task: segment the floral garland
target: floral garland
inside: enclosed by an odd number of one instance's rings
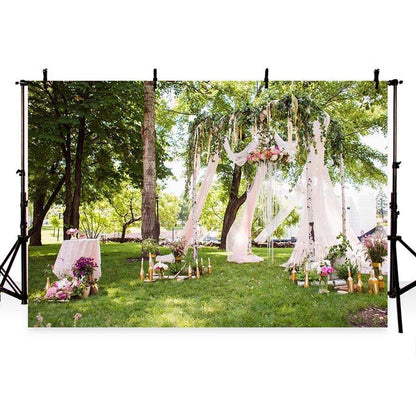
[[[275,146],[271,146],[258,149],[249,153],[247,157],[247,162],[250,163],[269,162],[267,161],[274,162],[279,162],[288,163],[290,160],[289,154],[284,150],[279,148],[276,144]]]

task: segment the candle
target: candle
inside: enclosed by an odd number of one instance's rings
[[[144,269],[143,257],[141,260],[140,276],[140,280],[143,281],[145,280]]]

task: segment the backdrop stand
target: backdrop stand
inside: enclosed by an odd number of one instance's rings
[[[393,87],[393,150],[392,173],[392,187],[390,207],[391,212],[390,227],[390,235],[387,237],[390,242],[390,285],[388,294],[390,298],[396,298],[396,303],[398,326],[399,333],[403,333],[401,306],[401,295],[416,286],[416,280],[400,289],[400,285],[398,271],[397,246],[397,242],[400,242],[412,255],[416,257],[416,252],[407,244],[403,241],[401,236],[397,234],[397,227],[399,211],[398,212],[397,197],[397,172],[400,166],[400,162],[397,161],[397,86],[403,82],[395,79],[388,81],[388,85]]]
[[[15,243],[0,266],[0,275],[2,279],[0,285],[0,295],[4,293],[21,300],[21,304],[27,304],[28,295],[27,286],[28,279],[27,270],[27,243],[28,239],[27,228],[27,206],[28,204],[26,192],[26,160],[25,143],[26,145],[25,134],[26,123],[25,116],[25,88],[29,83],[23,80],[15,84],[20,84],[21,88],[21,168],[16,172],[21,178],[20,184],[21,188],[20,201],[20,232]],[[10,271],[20,249],[21,255],[21,288],[17,285],[11,277]]]

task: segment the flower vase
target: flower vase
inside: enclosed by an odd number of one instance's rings
[[[90,286],[90,295],[97,295],[99,290],[98,287],[98,286],[95,282],[94,284]]]
[[[81,298],[85,298],[89,297],[91,289],[91,286],[86,286],[83,291],[81,295]]]
[[[373,268],[375,277],[378,281],[378,286],[380,291],[384,291],[384,280],[382,274],[382,263],[372,263]]]
[[[321,275],[320,274],[319,285],[319,293],[328,293],[328,277],[326,274],[325,276]]]

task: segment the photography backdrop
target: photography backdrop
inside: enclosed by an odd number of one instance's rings
[[[1,84],[2,154],[2,189],[11,203],[2,203],[2,253],[7,253],[18,232],[19,222],[18,202],[19,198],[18,179],[15,172],[19,165],[20,113],[20,95],[14,83],[18,78],[41,79],[41,69],[48,67],[51,79],[102,79],[151,79],[153,67],[159,67],[159,78],[177,79],[262,79],[265,67],[270,67],[270,79],[372,79],[373,68],[380,67],[382,79],[401,78],[406,83],[399,89],[399,158],[403,161],[399,174],[400,234],[411,239],[416,233],[413,215],[414,140],[413,103],[416,92],[412,40],[416,36],[411,5],[408,1],[368,3],[357,1],[341,4],[342,12],[327,1],[287,3],[267,1],[242,3],[204,2],[199,9],[187,1],[143,3],[120,2],[118,8],[100,3],[73,2],[70,7],[46,1],[43,8],[32,2],[20,1],[1,5],[4,21],[0,29],[4,42]],[[99,402],[86,395],[77,398],[79,406],[106,414],[130,412],[134,409],[155,414],[209,414],[221,412],[245,414],[286,412],[328,415],[349,414],[358,408],[383,415],[397,413],[413,415],[412,377],[415,366],[415,291],[403,296],[404,334],[399,337],[393,324],[381,334],[362,330],[305,330],[211,330],[205,334],[198,330],[119,330],[116,337],[110,330],[64,332],[43,334],[27,328],[27,309],[11,298],[2,296],[0,324],[2,337],[0,351],[9,358],[2,363],[1,387],[4,394],[3,409],[10,414],[21,414],[22,395],[27,403],[39,403],[39,396],[55,390],[56,376],[44,368],[65,344],[66,351],[77,351],[86,344],[94,353],[94,361],[105,364],[83,374],[84,385],[90,385],[104,400]],[[317,389],[330,383],[337,388],[367,384],[363,381],[382,381],[383,390],[399,400],[369,401],[365,394],[355,396],[354,400],[340,400],[339,395],[325,395],[325,407],[317,399]],[[347,365],[304,358],[306,346],[315,351],[326,350],[360,355],[371,351],[375,364],[370,370],[359,360],[349,360]],[[62,406],[61,395],[46,394],[49,406],[31,406],[32,414],[55,414],[57,406],[64,415],[74,414],[72,406]],[[401,259],[402,280],[406,281],[414,266],[414,258],[405,257]],[[81,16],[89,18],[88,41],[84,30],[72,30],[74,23],[82,20]],[[80,384],[79,371],[66,371],[67,385]],[[160,385],[161,375],[169,386],[162,394],[151,386]],[[155,30],[154,21],[146,17],[158,15],[160,30]],[[391,320],[395,321],[394,301],[390,301]],[[154,353],[150,356],[142,354],[143,345]],[[175,40],[184,40],[187,47],[177,47]],[[302,390],[304,400],[300,400],[299,385],[310,387]],[[180,388],[187,385],[186,401]],[[247,52],[251,58],[240,62]],[[167,344],[172,353],[166,354]],[[253,20],[254,11],[259,18]]]
[[[347,276],[341,272],[349,267],[356,282],[358,266],[366,287],[371,262],[359,240],[379,227],[387,246],[386,144],[387,124],[387,85],[383,82],[377,91],[372,81],[270,81],[267,89],[262,81],[194,81],[158,82],[156,93],[152,82],[88,81],[48,81],[31,83],[28,92],[29,251],[30,307],[29,326],[42,325],[74,326],[73,317],[82,310],[83,317],[77,326],[230,326],[386,326],[378,318],[361,320],[358,316],[366,309],[386,307],[387,301],[383,283],[378,296],[355,293],[341,299]],[[162,259],[166,276],[187,276],[194,239],[201,240],[209,232],[221,235],[220,250],[199,248],[199,265],[212,261],[214,273],[197,282],[156,281],[154,287],[138,279],[141,253],[165,254],[155,259],[155,276],[162,276],[156,269]],[[84,269],[74,269],[84,256],[99,264],[93,278],[98,279],[99,293],[80,301],[79,284],[88,284]],[[136,242],[157,235],[145,231],[145,218],[151,218],[152,209],[154,222],[159,221],[161,246],[146,251]],[[170,229],[176,224],[176,238],[183,237],[186,249],[180,265],[169,259],[171,234]],[[316,297],[321,275],[338,286],[330,294]],[[175,179],[169,171],[169,164],[182,170],[175,193],[166,188],[166,181]],[[287,281],[294,266],[297,270],[297,280],[312,285],[312,289],[295,288]],[[145,205],[149,180],[157,184],[158,201]],[[349,243],[342,255],[330,257],[331,247],[340,244],[341,232]],[[275,240],[289,233],[295,240],[294,246],[279,248]],[[80,229],[75,241],[59,243],[73,228]],[[146,131],[155,131],[155,145],[146,145]],[[155,154],[155,168],[143,165],[147,155]],[[335,270],[327,275],[325,262],[328,258]],[[252,252],[251,243],[267,249]],[[127,234],[120,237],[123,225],[128,225]],[[145,256],[145,272],[150,267]],[[256,263],[250,269],[243,264]]]

